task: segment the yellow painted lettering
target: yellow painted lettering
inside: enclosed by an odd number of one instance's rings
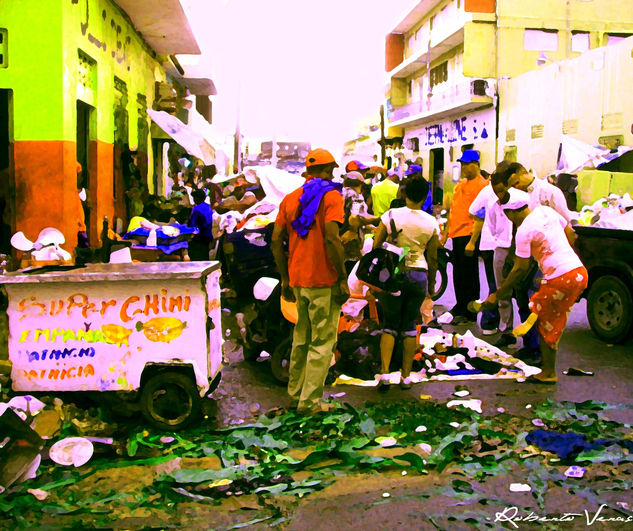
[[[67,329],[69,330],[65,330],[63,336],[62,340],[64,343],[70,340],[77,340],[75,333],[72,329]]]
[[[189,295],[189,291],[187,290],[185,290],[184,305],[184,311],[189,311],[190,303],[191,303],[191,299]]]
[[[49,329],[36,329],[34,333],[34,339],[36,342],[38,341],[40,336],[44,337],[46,341],[49,341],[50,332]]]
[[[21,335],[19,341],[20,343],[26,341],[30,333],[30,330],[23,330],[21,333]]]

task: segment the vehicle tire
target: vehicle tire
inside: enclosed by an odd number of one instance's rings
[[[179,372],[166,371],[153,375],[143,386],[141,397],[141,411],[149,423],[156,428],[166,430],[178,430],[184,428],[199,417],[201,409],[201,398],[195,383],[190,377]]]
[[[289,363],[292,346],[292,334],[290,336],[281,341],[275,348],[271,356],[271,369],[277,383],[284,386],[289,380]]]
[[[446,266],[442,264],[438,264],[437,274],[436,272],[435,286],[436,290],[434,295],[432,298],[433,301],[437,301],[443,295],[447,288],[448,284],[448,274]]]
[[[628,337],[633,321],[633,299],[628,286],[615,276],[606,275],[597,279],[590,288],[587,298],[587,316],[591,328],[598,337],[604,341],[612,343],[620,343]]]

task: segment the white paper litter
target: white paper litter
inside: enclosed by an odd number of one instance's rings
[[[512,492],[529,492],[531,491],[531,487],[527,484],[517,483],[512,483],[508,489]]]
[[[479,413],[482,413],[482,401],[478,399],[472,399],[468,400],[452,400],[447,403],[447,407],[452,408],[452,407],[461,406],[470,409]]]
[[[440,324],[447,324],[451,323],[453,319],[453,315],[449,312],[446,312],[437,318],[437,322]]]

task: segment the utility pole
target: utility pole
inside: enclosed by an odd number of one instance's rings
[[[234,173],[238,173],[242,171],[241,148],[241,140],[240,117],[240,110],[241,88],[241,80],[238,83],[238,96],[237,100],[236,121],[236,128],[234,142],[234,160],[233,169]]]
[[[381,165],[384,167],[386,160],[385,132],[385,118],[384,105],[380,105],[380,135],[381,157]]]

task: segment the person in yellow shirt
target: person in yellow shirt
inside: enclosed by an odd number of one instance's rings
[[[464,151],[458,161],[461,165],[461,179],[455,189],[450,208],[449,216],[442,235],[441,243],[444,244],[448,237],[452,239],[453,284],[456,301],[455,306],[449,311],[454,317],[453,324],[463,324],[476,321],[476,314],[467,309],[468,302],[479,299],[480,290],[478,258],[478,252],[466,254],[466,247],[473,232],[474,220],[469,213],[469,208],[479,193],[489,182],[480,174],[480,157],[477,151],[469,149]]]
[[[389,170],[386,178],[372,187],[371,189],[371,193],[373,212],[376,217],[382,216],[390,207],[391,202],[397,197],[399,178],[395,170]]]

